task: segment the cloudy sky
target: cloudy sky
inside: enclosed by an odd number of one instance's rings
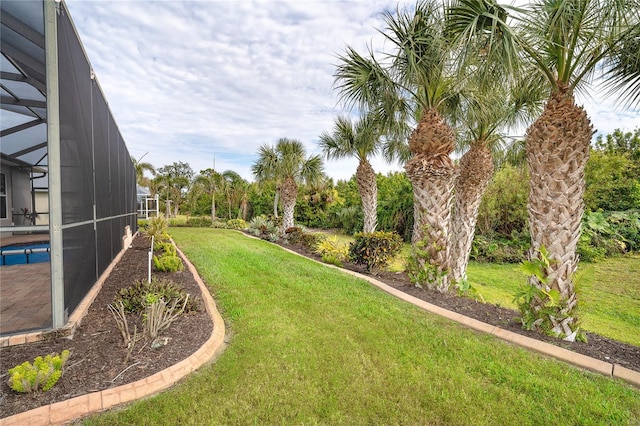
[[[382,28],[380,14],[384,9],[395,10],[397,0],[295,1],[223,1],[65,0],[93,68],[132,156],[152,164],[157,168],[179,161],[189,163],[196,173],[215,164],[216,171],[233,170],[249,180],[253,180],[250,170],[260,144],[274,144],[281,136],[301,140],[309,154],[321,154],[316,143],[322,131],[331,131],[335,117],[345,112],[333,88],[333,77],[338,56],[349,45],[364,54],[369,44],[379,51],[382,47],[382,39],[375,28]],[[597,131],[607,133],[619,128],[630,130],[640,126],[640,111],[617,111],[611,102],[595,93],[593,99],[578,99],[585,105]],[[355,173],[356,161],[326,162],[325,171],[335,179],[347,179]],[[397,164],[389,165],[378,159],[372,162],[376,171],[402,170]]]

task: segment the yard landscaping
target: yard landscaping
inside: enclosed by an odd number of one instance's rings
[[[229,327],[229,346],[217,361],[188,377],[183,383],[151,399],[141,401],[124,410],[111,412],[89,419],[87,424],[300,424],[637,424],[640,420],[640,393],[629,385],[587,372],[505,343],[424,312],[339,271],[296,256],[266,242],[245,238],[232,231],[209,229],[171,229],[174,238],[208,284]]]

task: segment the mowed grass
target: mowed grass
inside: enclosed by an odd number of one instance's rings
[[[285,251],[274,245],[227,230],[203,229],[171,229],[174,238],[207,282],[228,325],[228,347],[214,363],[207,365],[164,393],[88,420],[87,424],[122,425],[304,424],[343,425],[380,424],[478,425],[605,424],[628,425],[640,423],[640,392],[625,383],[587,372],[508,344],[420,310],[377,289],[366,282]]]
[[[580,262],[576,278],[576,283],[579,301],[579,309],[578,314],[584,329],[624,342],[640,346],[640,256],[636,255],[608,259],[595,263]],[[526,278],[517,265],[470,262],[468,269],[468,278],[488,303],[498,304],[505,307],[516,309],[513,298],[520,285],[526,283]]]

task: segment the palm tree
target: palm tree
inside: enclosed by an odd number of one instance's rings
[[[215,201],[216,193],[223,184],[223,176],[212,168],[208,168],[208,169],[201,171],[199,175],[195,178],[194,184],[201,185],[205,188],[205,192],[211,196],[211,210],[212,224],[217,220],[216,211],[216,203]]]
[[[464,79],[468,82],[460,97],[453,119],[458,125],[460,137],[459,142],[464,153],[459,162],[459,173],[456,179],[452,225],[451,254],[451,276],[454,284],[466,279],[466,271],[474,237],[480,204],[484,193],[493,175],[496,158],[505,152],[506,138],[503,131],[517,128],[530,123],[540,114],[545,94],[540,85],[532,85],[528,76],[512,81],[503,78],[496,72],[493,84],[486,84],[488,76],[472,75]],[[467,66],[466,71],[473,72],[477,67]]]
[[[222,173],[223,183],[222,188],[226,197],[228,208],[228,219],[233,219],[232,214],[232,205],[239,205],[239,215],[242,202],[242,189],[246,182],[237,172],[231,170],[227,170]]]
[[[144,176],[144,172],[148,171],[155,176],[156,171],[153,165],[147,162],[143,162],[141,161],[146,154],[139,158],[141,159],[137,159],[131,155],[131,159],[134,165],[136,172],[136,176],[137,184],[143,187],[150,187],[151,180]]]
[[[449,256],[450,222],[453,190],[457,169],[450,157],[455,148],[455,132],[442,115],[458,81],[450,71],[450,46],[444,32],[444,7],[435,0],[419,1],[414,10],[398,10],[394,13],[387,11],[382,15],[387,27],[382,33],[395,50],[387,54],[388,59],[383,65],[372,56],[366,59],[348,47],[346,56],[342,56],[335,76],[342,99],[352,104],[357,104],[363,109],[375,106],[385,111],[387,117],[401,120],[410,117],[416,117],[417,124],[407,141],[412,155],[404,166],[413,187],[414,197],[414,223],[412,243],[424,242],[428,259],[421,260],[421,266],[436,269],[427,286],[443,291],[449,290],[448,262]]]
[[[342,159],[355,156],[359,162],[356,172],[356,179],[363,207],[364,221],[363,232],[370,233],[375,231],[377,223],[377,193],[376,174],[369,161],[370,157],[376,154],[380,146],[380,127],[372,115],[368,115],[353,124],[350,119],[343,117],[337,117],[332,135],[326,132],[321,133],[319,145],[328,159]]]
[[[593,128],[585,110],[576,104],[574,96],[603,74],[613,89],[623,90],[628,100],[638,102],[640,94],[638,50],[624,48],[636,44],[640,21],[638,0],[539,0],[525,9],[517,9],[515,17],[518,21],[511,27],[507,22],[507,6],[501,7],[491,0],[482,1],[459,0],[451,10],[452,27],[470,47],[485,49],[474,53],[499,58],[509,72],[527,72],[535,78],[543,77],[550,93],[542,114],[527,130],[526,148],[530,179],[528,210],[532,245],[530,256],[533,263],[540,265],[541,271],[528,280],[538,291],[530,306],[531,312],[556,334],[575,338],[577,323],[575,311],[577,300],[573,278],[579,264],[576,250],[583,213],[584,170],[588,157]],[[534,66],[526,70],[518,65],[523,57]]]
[[[294,226],[294,211],[296,202],[298,182],[313,182],[322,175],[323,164],[320,156],[316,155],[306,158],[304,148],[301,142],[294,139],[280,138],[275,146],[263,145],[259,148],[259,158],[252,166],[252,172],[258,181],[275,179],[279,182],[283,211],[283,217],[282,232]]]

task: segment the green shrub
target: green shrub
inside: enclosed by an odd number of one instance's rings
[[[496,234],[486,235],[476,235],[473,240],[472,247],[470,254],[470,259],[481,262],[500,263],[521,263],[527,259],[527,253],[530,246],[530,237],[525,233],[513,232],[509,240]]]
[[[153,256],[153,261],[155,266],[158,271],[165,272],[174,272],[183,270],[184,266],[181,260],[177,255],[167,254],[166,253],[160,257],[156,256]]]
[[[335,235],[321,240],[317,243],[314,251],[321,256],[323,262],[333,264],[342,268],[344,261],[348,260],[349,254],[349,248],[348,244],[339,242]]]
[[[149,219],[148,224],[142,232],[150,238],[154,238],[155,241],[163,241],[169,239],[168,230],[168,224],[166,220],[163,216],[158,216],[153,218]]]
[[[223,229],[227,229],[228,227],[227,222],[217,220],[213,222],[211,226],[214,228]]]
[[[40,390],[46,391],[52,388],[62,376],[64,365],[70,354],[69,350],[65,350],[59,355],[48,355],[43,358],[39,356],[35,358],[33,364],[27,361],[22,364],[8,370],[9,378],[9,385],[14,391],[22,393],[28,393]]]
[[[316,246],[322,241],[328,237],[322,233],[309,232],[307,233],[303,233],[301,237],[301,242],[305,247],[311,251],[315,250]]]
[[[625,253],[640,250],[640,211],[631,210],[626,212],[589,212],[585,214],[582,223],[582,233],[578,245],[577,251],[583,261],[596,261],[605,257],[617,256]]]
[[[247,224],[245,220],[241,219],[229,219],[226,224],[228,229],[232,229],[241,230],[247,228]]]
[[[366,233],[359,232],[354,235],[355,241],[350,244],[349,251],[349,256],[350,260],[357,264],[365,265],[366,270],[375,274],[385,267],[399,254],[402,247],[402,239],[398,234],[390,232],[380,232]]]
[[[120,290],[114,299],[114,305],[121,301],[126,312],[131,313],[143,313],[149,301],[163,299],[169,304],[176,300],[184,300],[187,294],[185,290],[173,281],[169,280],[152,278],[151,282],[144,280],[138,280],[134,282],[134,285]],[[194,298],[189,298],[189,302],[184,312],[197,311],[197,307]]]
[[[303,238],[304,232],[302,228],[300,227],[295,226],[289,228],[285,230],[285,233],[284,238],[287,243],[292,244],[297,244],[301,243]]]
[[[275,242],[279,239],[279,231],[277,226],[270,220],[266,216],[262,215],[253,218],[249,223],[248,228],[251,233],[260,238]]]
[[[177,252],[175,246],[170,242],[164,242],[160,241],[162,242],[155,242],[154,245],[154,251],[161,251],[169,255],[176,256]]]
[[[198,217],[191,217],[187,219],[186,224],[187,226],[192,227],[207,228],[212,226],[212,222],[210,217],[202,216]]]

